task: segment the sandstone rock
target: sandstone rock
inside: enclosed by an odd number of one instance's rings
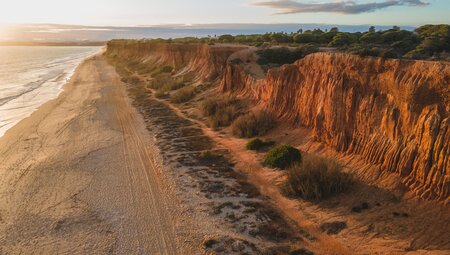
[[[404,183],[422,197],[428,199],[439,198],[448,200],[450,193],[450,129],[450,64],[445,62],[398,60],[390,60],[368,57],[364,58],[340,53],[314,53],[292,64],[269,70],[265,78],[258,80],[242,72],[242,66],[229,64],[226,68],[221,84],[223,90],[252,97],[265,106],[278,113],[279,117],[300,126],[304,126],[312,129],[317,139],[343,153],[360,155],[370,163],[378,165],[385,171],[395,172],[403,177]]]
[[[170,65],[174,67],[177,75],[183,75],[199,82],[221,79],[220,86],[222,91],[252,98],[262,105],[276,112],[281,119],[312,130],[316,139],[342,153],[359,155],[369,163],[378,166],[381,170],[398,174],[406,185],[419,196],[428,199],[450,199],[450,63],[444,62],[399,60],[363,57],[340,53],[317,53],[309,55],[293,64],[269,70],[264,78],[257,78],[246,72],[243,64],[237,61],[227,61],[232,54],[248,47],[245,46],[214,46],[195,44],[163,44],[142,42],[129,45],[125,43],[108,43],[108,54],[117,56],[121,58],[159,66]]]

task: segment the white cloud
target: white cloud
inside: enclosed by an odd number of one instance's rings
[[[363,3],[355,1],[322,2],[311,2],[305,3],[304,1],[284,0],[270,0],[268,1],[260,1],[252,3],[252,5],[257,6],[267,7],[278,10],[277,14],[309,13],[320,12],[340,13],[347,14],[355,14],[374,11],[394,6],[425,6],[430,4],[421,0],[385,0],[383,1]]]

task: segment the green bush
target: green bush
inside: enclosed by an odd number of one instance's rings
[[[303,156],[302,163],[293,165],[289,168],[287,181],[285,186],[285,190],[289,195],[296,196],[309,200],[318,200],[327,198],[331,196],[345,191],[350,187],[353,182],[350,175],[342,172],[342,166],[335,161],[331,159],[313,156]]]
[[[422,49],[415,49],[405,54],[406,59],[407,58],[416,59],[425,59],[427,57],[427,53]]]
[[[287,145],[281,145],[269,151],[266,155],[264,161],[264,165],[271,166],[269,167],[276,168],[285,169],[295,163],[301,162],[302,158],[301,154],[299,150],[291,146]]]
[[[386,50],[384,50],[380,52],[379,57],[386,58],[400,58],[401,56],[397,51],[390,49]]]
[[[341,47],[350,45],[352,43],[351,39],[349,35],[345,33],[338,33],[338,34],[334,36],[332,40],[328,45],[330,47]]]
[[[226,43],[230,43],[234,41],[235,40],[234,36],[227,34],[219,36],[218,40],[220,41],[218,42]]]
[[[264,45],[264,43],[263,42],[259,42],[255,44],[255,47],[259,47],[258,48]]]
[[[195,88],[191,87],[184,87],[176,92],[170,97],[170,101],[173,103],[183,103],[188,101],[192,99],[195,95]]]
[[[241,116],[234,121],[232,125],[232,130],[233,134],[239,137],[245,137],[247,138],[262,135],[266,133],[276,125],[276,117],[272,112],[261,111],[256,113],[251,113]]]
[[[282,48],[276,48],[262,49],[257,51],[258,56],[259,56],[258,60],[258,64],[263,65],[273,64],[280,65],[287,64],[291,64],[293,63],[304,56],[304,55],[301,49],[292,50],[285,47],[280,47]]]
[[[264,148],[269,147],[275,144],[274,143],[273,141],[264,141],[258,138],[254,138],[247,142],[246,147],[247,150],[253,150],[258,151]]]
[[[383,43],[383,38],[380,33],[374,32],[370,32],[365,34],[360,38],[360,42],[364,44],[376,44]]]
[[[319,51],[318,47],[311,45],[304,45],[292,50],[286,47],[276,48],[271,48],[258,50],[256,53],[259,55],[258,64],[263,65],[276,64],[274,65],[292,64],[297,60],[302,58],[309,54]]]
[[[380,49],[376,47],[372,47],[366,46],[357,45],[357,46],[352,47],[349,49],[348,50],[349,53],[361,56],[361,57],[365,57],[369,56],[378,57],[380,54]]]

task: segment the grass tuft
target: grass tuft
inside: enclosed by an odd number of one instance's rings
[[[199,156],[201,159],[210,160],[215,159],[221,157],[221,155],[210,150],[205,150],[201,152]]]
[[[163,66],[160,71],[162,73],[171,73],[173,71],[173,67],[168,65],[167,66]]]
[[[232,126],[232,130],[233,134],[239,137],[243,137],[248,138],[263,135],[266,133],[276,125],[276,117],[272,112],[261,111],[256,113],[251,113],[241,116],[233,122]]]
[[[232,97],[224,97],[220,98],[206,99],[201,105],[201,109],[204,115],[208,117],[208,122],[210,127],[214,129],[221,127],[229,126],[236,117],[238,113],[240,106],[239,102],[236,98]]]
[[[287,181],[285,186],[285,190],[289,195],[299,197],[308,200],[320,200],[345,191],[350,187],[353,182],[351,177],[349,174],[342,172],[342,166],[334,160],[331,159],[308,155],[304,157],[301,164],[294,165],[289,168]]]
[[[172,95],[171,94],[170,101],[173,103],[178,103],[176,104],[183,103],[184,103],[192,99],[195,95],[195,88],[191,86],[187,87],[185,87],[179,90]]]
[[[160,99],[168,97],[168,93],[165,90],[159,89],[154,93],[156,94],[154,94],[156,98],[160,98]]]

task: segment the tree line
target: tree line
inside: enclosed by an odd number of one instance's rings
[[[375,27],[371,27],[365,32],[342,32],[336,27],[324,31],[320,29],[308,30],[304,31],[301,29],[294,33],[276,32],[271,32],[263,34],[235,35],[235,36],[228,34],[217,36],[210,36],[202,38],[190,37],[171,39],[154,39],[145,41],[173,43],[206,43],[210,44],[221,43],[243,44],[264,47],[275,45],[291,46],[295,47],[307,45],[311,47],[324,47],[363,56],[376,56],[390,58],[434,59],[445,59],[449,60],[450,46],[450,25],[443,24],[441,25],[426,25],[418,27],[413,31],[403,30],[399,27],[395,26],[390,29],[376,31]]]

